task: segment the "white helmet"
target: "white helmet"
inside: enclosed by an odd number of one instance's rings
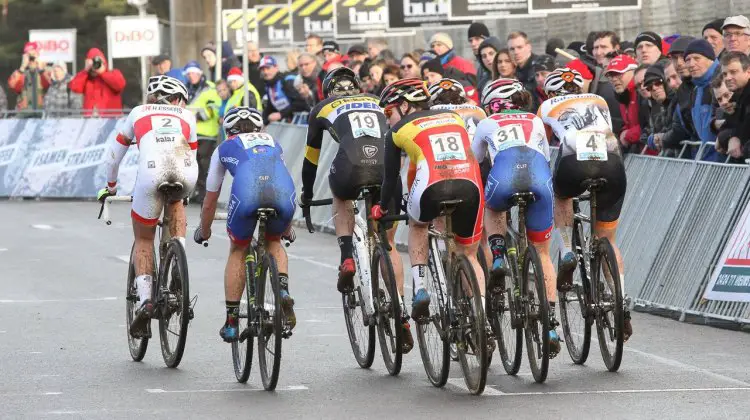
[[[238,108],[233,108],[226,113],[223,123],[223,127],[227,135],[233,135],[240,134],[248,131],[242,131],[241,127],[238,123],[242,121],[249,121],[254,128],[251,132],[259,132],[263,126],[263,118],[261,113],[255,109],[247,107],[236,107]]]
[[[511,98],[515,93],[524,91],[524,87],[518,80],[514,79],[500,78],[487,84],[482,93],[482,107],[486,109],[491,109],[490,113],[495,113],[505,109],[518,109],[519,107],[512,103]]]
[[[562,88],[568,83],[572,83],[582,89],[584,85],[584,81],[582,75],[576,70],[568,68],[561,68],[550,73],[546,78],[544,84],[544,89],[545,93],[569,94],[570,92]]]
[[[188,95],[187,90],[183,83],[177,79],[166,75],[162,75],[160,76],[154,76],[149,79],[147,87],[147,95],[154,95],[157,102],[161,102],[168,97],[176,94],[181,96],[186,103],[188,100]]]
[[[430,98],[430,103],[433,103],[440,98],[443,93],[452,92],[456,92],[462,98],[466,97],[465,90],[462,84],[454,79],[448,78],[444,78],[429,86],[428,91]]]

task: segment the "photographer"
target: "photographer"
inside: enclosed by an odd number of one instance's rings
[[[45,72],[45,63],[38,59],[39,55],[37,42],[27,42],[24,47],[21,66],[15,71],[11,75],[8,80],[8,86],[18,94],[16,110],[39,110],[43,109],[43,101],[44,91],[50,86],[50,81],[49,74]]]
[[[88,51],[84,69],[77,74],[70,82],[69,86],[72,92],[83,94],[83,107],[85,116],[118,116],[122,114],[122,102],[121,93],[127,84],[121,72],[115,69],[109,69],[103,52],[95,47]]]

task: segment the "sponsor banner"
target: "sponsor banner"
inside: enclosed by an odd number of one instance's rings
[[[364,36],[410,36],[414,34],[414,31],[397,32],[387,31],[388,21],[388,16],[386,0],[337,0],[334,4],[335,26],[335,38],[361,38]]]
[[[67,62],[75,62],[77,29],[51,29],[49,30],[29,30],[29,41],[37,42],[40,48],[40,59],[46,62],[51,63],[62,61]]]
[[[448,11],[449,15],[449,20],[463,20],[486,19],[496,17],[523,17],[527,16],[529,7],[528,0],[450,0],[450,6]]]
[[[222,11],[222,35],[224,41],[229,41],[232,45],[233,49],[236,54],[244,54],[245,49],[244,46],[248,41],[258,42],[256,15],[256,10],[253,8],[247,10],[245,17],[248,23],[248,28],[247,39],[243,41],[242,36],[243,28],[242,9],[227,9]]]
[[[155,56],[160,54],[160,33],[158,20],[156,16],[150,15],[145,17],[131,16],[107,16],[108,46],[110,57],[115,58],[123,58],[147,56]]]
[[[255,7],[256,13],[256,18],[258,46],[262,51],[282,51],[288,49],[292,43],[292,30],[289,5],[259,5]]]
[[[748,203],[742,215],[738,221],[729,240],[726,245],[713,272],[709,283],[704,294],[704,299],[713,300],[744,302],[750,302],[750,203]]]
[[[415,28],[437,26],[445,26],[446,20],[448,20],[450,5],[450,0],[387,0],[388,20],[388,27],[392,29]],[[469,21],[456,21],[449,24],[451,25],[462,26],[471,24]]]
[[[594,12],[624,10],[636,10],[641,9],[641,0],[600,0],[596,1],[576,0],[529,0],[529,13],[559,13],[582,12]]]
[[[334,0],[291,0],[292,25],[293,41],[296,44],[305,44],[307,35],[315,34],[325,39],[329,39],[334,37]]]

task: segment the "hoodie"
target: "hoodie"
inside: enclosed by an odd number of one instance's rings
[[[106,58],[103,52],[97,48],[93,48],[88,51],[86,59],[93,59],[98,56],[101,59],[106,70],[99,75],[95,70],[82,70],[70,81],[69,85],[71,92],[83,94],[83,107],[85,116],[90,116],[94,114],[101,116],[117,116],[122,114],[122,99],[121,95],[126,85],[125,78],[119,70],[109,68]]]
[[[222,59],[222,79],[227,80],[229,70],[233,67],[242,68],[241,64],[235,55],[230,42],[225,40],[222,44],[222,49],[221,53]],[[216,49],[214,42],[209,42],[201,51],[201,53],[206,50],[212,51],[215,55]],[[208,68],[211,74],[210,79],[215,79],[215,66]]]
[[[692,99],[691,116],[695,133],[702,143],[711,142],[716,141],[716,136],[711,127],[711,123],[713,119],[713,93],[710,84],[711,80],[719,67],[719,61],[714,61],[705,74],[700,77],[692,79],[694,87],[691,97]],[[708,161],[724,161],[726,156],[719,154],[714,147],[707,147],[704,152],[701,160]]]
[[[641,147],[640,139],[641,129],[639,115],[639,98],[636,90],[634,78],[630,82],[625,91],[616,95],[623,121],[623,129],[620,135],[626,145],[622,146],[625,152],[639,152]]]
[[[492,69],[486,67],[481,58],[481,53],[484,48],[490,48],[494,49],[496,53],[503,48],[503,43],[498,37],[490,36],[481,43],[478,49],[477,60],[479,64],[480,71],[478,75],[478,91],[481,93],[488,82],[492,80]]]
[[[443,55],[437,57],[444,69],[453,68],[465,74],[465,78],[470,81],[470,84],[474,86],[477,84],[476,76],[477,72],[475,67],[469,60],[457,55],[453,49],[451,49]]]

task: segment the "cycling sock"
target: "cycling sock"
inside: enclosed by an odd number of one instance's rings
[[[287,290],[285,291],[289,292],[288,285],[289,278],[287,273],[279,273],[279,284],[282,290]]]
[[[503,257],[506,250],[505,239],[503,235],[496,234],[488,236],[488,240],[493,257],[493,261]]]
[[[227,299],[226,303],[226,307],[227,321],[229,321],[229,319],[237,319],[239,315],[239,310],[240,302],[238,301],[228,301]]]
[[[186,239],[183,237],[177,237],[177,239],[180,243],[182,246],[184,250],[186,246]]]
[[[347,259],[352,257],[353,249],[352,251],[353,245],[352,235],[348,236],[344,236],[338,237],[338,243],[340,248],[341,256],[341,264]]]
[[[141,305],[147,300],[151,300],[152,296],[151,290],[152,286],[152,276],[148,275],[139,275],[135,280],[137,292]]]
[[[567,253],[571,252],[572,246],[572,226],[564,226],[558,229],[562,238],[563,244],[563,255],[567,254]]]
[[[426,276],[426,272],[427,266],[423,264],[412,265],[412,274],[414,285],[414,291],[425,288],[424,284],[424,280]]]

